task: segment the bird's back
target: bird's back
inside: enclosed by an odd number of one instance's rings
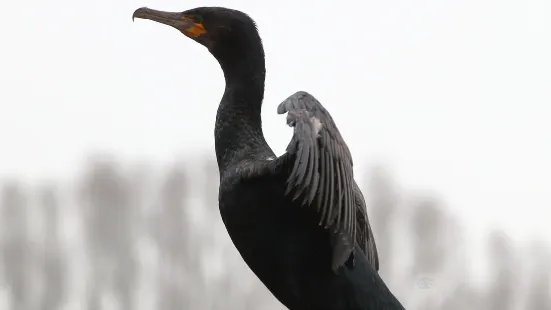
[[[335,273],[331,268],[331,250],[328,232],[312,220],[311,209],[295,203],[285,195],[285,176],[268,175],[250,180],[231,174],[221,180],[219,201],[221,215],[232,240],[245,261],[276,298],[291,310],[315,309],[320,310],[384,310],[403,309],[360,250],[356,247],[353,264],[346,264]]]

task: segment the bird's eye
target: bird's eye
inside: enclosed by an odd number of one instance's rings
[[[194,18],[194,22],[197,23],[202,23],[203,21],[203,20],[202,16],[198,15],[195,15]]]

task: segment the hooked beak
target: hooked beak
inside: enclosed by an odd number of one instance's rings
[[[193,16],[188,16],[178,12],[169,12],[159,11],[143,7],[136,10],[132,15],[132,19],[138,18],[151,20],[157,22],[174,27],[190,37],[196,38],[205,33],[206,31],[201,23],[195,23]]]

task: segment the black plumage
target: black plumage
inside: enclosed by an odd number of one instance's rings
[[[202,7],[178,13],[171,13],[142,8],[135,11],[133,17],[148,19],[170,25],[206,47],[220,63],[227,84],[217,113],[215,129],[215,149],[220,173],[219,206],[223,221],[234,244],[249,267],[275,296],[289,309],[382,310],[404,309],[377,273],[379,264],[375,242],[368,219],[364,198],[353,176],[353,161],[348,148],[329,113],[312,95],[302,91],[295,93],[280,104],[277,110],[279,114],[287,113],[287,124],[295,129],[285,154],[277,157],[265,141],[261,125],[261,108],[264,92],[265,68],[264,52],[259,34],[252,19],[242,12],[224,8]]]

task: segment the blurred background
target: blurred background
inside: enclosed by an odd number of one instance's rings
[[[4,3],[0,27],[0,309],[20,310],[87,309],[284,309],[248,269],[233,246],[222,223],[217,206],[218,174],[215,162],[213,130],[217,106],[224,89],[222,72],[213,57],[202,47],[170,28],[147,21],[130,21],[133,10],[142,6],[175,12],[198,6],[221,5],[247,11],[257,22],[266,50],[267,74],[263,119],[265,136],[276,153],[282,155],[292,134],[283,117],[276,114],[276,104],[299,89],[311,92],[330,110],[355,159],[355,177],[363,189],[380,256],[382,277],[407,309],[551,310],[551,160],[551,7],[546,0],[380,1],[282,1],[263,3],[246,0],[211,1],[143,0],[106,1],[22,0]]]

